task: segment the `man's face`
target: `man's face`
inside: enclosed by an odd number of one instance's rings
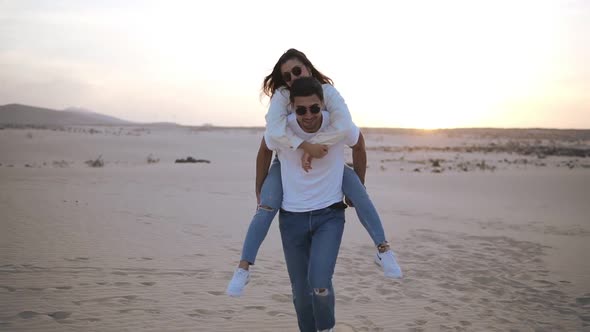
[[[320,110],[323,108],[323,104],[319,97],[314,94],[314,95],[303,97],[295,97],[293,105],[295,109],[296,115],[297,120],[300,126],[304,131],[309,133],[313,133],[317,132],[320,128],[322,123],[322,115]]]

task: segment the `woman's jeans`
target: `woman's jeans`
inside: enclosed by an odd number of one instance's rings
[[[335,298],[332,283],[332,279],[344,228],[344,206],[342,202],[340,207],[330,207],[308,212],[288,212],[281,209],[279,216],[279,225],[287,268],[292,287],[293,299],[300,331],[309,332],[333,328],[335,324]]]
[[[243,245],[242,256],[241,260],[254,264],[259,249],[269,230],[271,223],[281,206],[283,194],[281,176],[280,162],[275,158],[272,163],[267,176],[264,181],[261,191],[260,198],[260,204],[251,222]],[[354,171],[349,166],[344,166],[344,170],[342,188],[344,195],[350,199],[354,206],[358,217],[361,223],[367,231],[376,246],[386,241],[382,224],[376,209],[369,197],[364,186]]]

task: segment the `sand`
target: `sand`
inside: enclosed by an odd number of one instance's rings
[[[298,331],[276,220],[252,269],[252,278],[242,298],[229,298],[223,293],[238,261],[245,232],[255,208],[254,161],[262,131],[258,130],[171,127],[73,127],[60,130],[38,129],[0,129],[0,331]],[[498,142],[498,138],[376,133],[366,134],[369,157],[367,188],[382,217],[385,229],[406,276],[400,281],[385,279],[373,262],[371,242],[352,209],[347,210],[347,224],[334,278],[338,331],[590,331],[590,215],[590,157],[522,155],[506,151],[493,152],[427,149],[411,149],[407,147],[457,147]],[[176,164],[174,159],[190,157],[211,162]],[[100,157],[104,167],[89,167],[85,162]],[[589,141],[561,142],[588,148]]]

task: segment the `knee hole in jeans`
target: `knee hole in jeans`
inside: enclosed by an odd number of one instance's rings
[[[274,211],[274,208],[273,208],[269,206],[263,205],[261,205],[257,208],[267,211]]]
[[[315,288],[314,291],[315,295],[322,296],[328,296],[329,294],[329,290],[325,288]]]

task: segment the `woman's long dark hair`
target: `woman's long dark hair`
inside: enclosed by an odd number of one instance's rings
[[[272,72],[264,78],[262,88],[262,93],[270,97],[274,94],[277,89],[287,85],[283,78],[281,70],[281,66],[288,61],[292,59],[297,59],[311,71],[311,75],[321,83],[324,84],[328,83],[333,85],[333,80],[323,74],[316,69],[303,52],[291,48],[284,53],[279,59],[275,65]]]

